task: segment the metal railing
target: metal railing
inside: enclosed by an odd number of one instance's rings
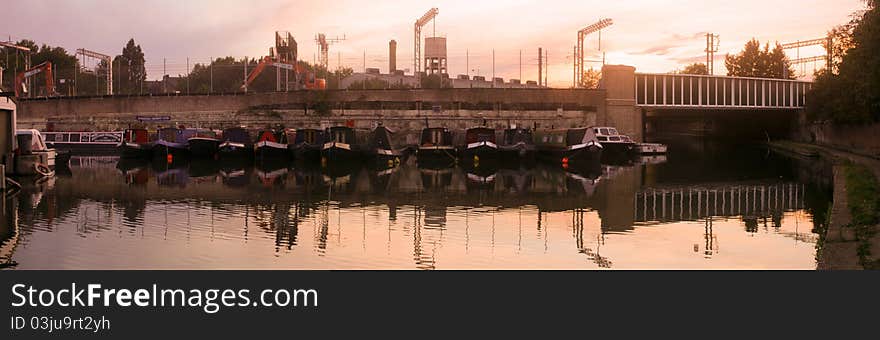
[[[795,80],[777,79],[677,74],[658,74],[636,73],[634,87],[637,106],[665,108],[712,108],[735,109],[802,109],[806,102],[806,93],[812,89],[812,82]]]

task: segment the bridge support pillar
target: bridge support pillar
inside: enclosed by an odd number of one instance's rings
[[[635,88],[635,68],[631,66],[619,65],[605,65],[602,69],[602,77],[601,88],[606,91],[606,111],[599,116],[596,124],[616,127],[620,133],[628,135],[638,142],[643,142],[643,116],[642,111],[636,107]]]

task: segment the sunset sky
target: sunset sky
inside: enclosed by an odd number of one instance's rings
[[[506,79],[519,78],[520,50],[522,54],[522,79],[529,80],[537,78],[537,47],[549,49],[551,86],[570,86],[572,77],[572,48],[576,42],[576,31],[602,18],[612,18],[615,25],[603,31],[602,44],[608,63],[634,65],[642,72],[669,72],[691,63],[705,61],[705,32],[719,34],[721,41],[716,63],[716,74],[724,74],[723,59],[725,54],[738,52],[747,40],[754,37],[764,42],[788,42],[822,37],[833,26],[846,22],[852,13],[864,7],[862,0],[743,0],[734,2],[684,0],[658,1],[636,0],[608,1],[567,0],[535,1],[516,0],[494,1],[297,1],[283,0],[243,1],[210,0],[78,1],[29,0],[5,2],[2,40],[32,39],[39,43],[62,46],[72,52],[80,47],[110,54],[119,54],[125,42],[133,37],[145,50],[149,79],[161,78],[164,57],[170,75],[185,74],[187,56],[192,64],[220,56],[257,57],[267,54],[276,30],[290,31],[298,41],[300,58],[311,62],[318,50],[313,37],[318,33],[347,38],[343,43],[331,46],[330,67],[336,68],[340,51],[343,64],[362,72],[366,52],[366,67],[378,67],[385,73],[388,67],[388,40],[398,41],[398,69],[412,69],[413,22],[431,7],[438,7],[440,12],[436,20],[436,33],[448,39],[450,73],[454,76],[468,71],[465,65],[469,55],[470,75],[492,76],[492,54],[495,50],[495,75]],[[594,34],[586,43],[588,59],[601,59]],[[801,49],[801,57],[823,55],[821,48]],[[433,28],[430,24],[425,30],[430,37]]]

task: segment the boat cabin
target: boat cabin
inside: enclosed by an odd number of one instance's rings
[[[373,148],[385,150],[393,150],[392,140],[392,136],[393,132],[386,127],[382,126],[377,126],[372,132],[370,138],[370,146]]]
[[[34,129],[21,129],[16,131],[16,140],[18,148],[15,153],[24,154],[30,154],[49,150],[39,131]]]
[[[592,127],[587,129],[587,133],[595,136],[596,140],[601,143],[620,143],[629,144],[634,143],[629,136],[619,134],[616,128],[610,127]]]
[[[520,143],[529,144],[533,144],[533,138],[532,131],[526,128],[510,128],[505,130],[504,129],[502,144],[505,145],[514,145]]]
[[[328,129],[328,136],[327,141],[332,142],[344,144],[357,144],[355,131],[353,128],[345,126],[336,126]]]
[[[149,134],[148,130],[144,129],[127,129],[123,131],[122,142],[129,143],[144,144],[149,143]]]
[[[287,144],[286,138],[286,134],[282,131],[272,130],[261,130],[258,134],[255,142],[259,143],[265,141],[276,143]]]
[[[491,128],[483,127],[479,127],[475,128],[467,129],[465,137],[467,144],[483,142],[488,142],[495,143],[496,137],[495,130]]]
[[[169,142],[177,142],[181,134],[179,129],[170,127],[168,128],[163,128],[158,130],[157,135],[158,140]],[[187,142],[184,139],[183,142]]]
[[[433,146],[451,146],[453,142],[452,135],[448,129],[440,127],[433,128],[426,128],[422,130],[420,141],[420,146],[432,147]]]
[[[324,131],[317,129],[297,129],[295,137],[295,144],[300,144],[321,145],[325,142]]]
[[[247,144],[251,143],[251,139],[250,135],[246,129],[239,127],[234,127],[223,130],[222,135],[222,140],[229,142]]]
[[[200,138],[204,138],[217,139],[218,135],[219,134],[215,131],[210,129],[193,129],[194,133],[192,137]]]

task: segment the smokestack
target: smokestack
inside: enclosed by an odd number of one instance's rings
[[[543,78],[543,55],[542,48],[539,47],[538,52],[538,67],[539,65],[538,72],[538,86],[540,87],[542,86]]]
[[[396,70],[396,48],[397,44],[395,40],[391,40],[389,43],[389,74],[393,74]]]

